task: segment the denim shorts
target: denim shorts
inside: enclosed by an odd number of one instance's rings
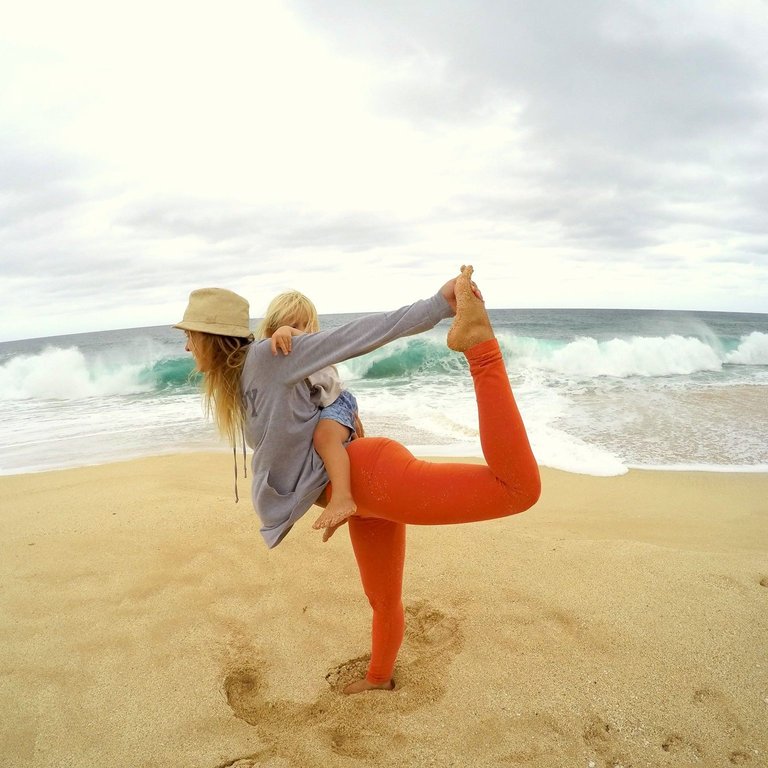
[[[354,433],[356,432],[355,419],[358,409],[356,398],[347,390],[343,390],[338,398],[328,406],[321,408],[319,419],[327,419],[335,421],[347,427]]]

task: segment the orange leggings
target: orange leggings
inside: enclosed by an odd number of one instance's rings
[[[366,678],[372,683],[384,683],[391,679],[404,631],[402,592],[406,524],[429,525],[452,524],[493,519],[521,512],[536,504],[540,491],[539,472],[510,385],[498,343],[493,339],[477,344],[466,352],[475,389],[478,408],[480,441],[487,466],[449,463],[433,463],[416,459],[403,445],[385,438],[360,438],[347,446],[351,464],[352,493],[357,505],[357,514],[349,519],[349,531],[364,590],[373,610],[371,660]]]

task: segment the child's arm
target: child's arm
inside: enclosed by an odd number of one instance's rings
[[[272,354],[277,356],[278,350],[282,351],[284,355],[290,354],[292,346],[292,337],[302,335],[306,333],[290,326],[285,325],[278,328],[273,334],[270,342]]]

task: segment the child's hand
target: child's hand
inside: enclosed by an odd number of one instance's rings
[[[277,355],[279,349],[285,355],[290,354],[292,347],[292,338],[296,332],[291,326],[282,326],[273,333],[271,340],[271,350],[273,355]]]

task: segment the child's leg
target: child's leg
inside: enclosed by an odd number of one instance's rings
[[[351,431],[344,425],[329,419],[320,419],[314,433],[313,442],[314,448],[324,461],[331,485],[331,497],[325,509],[312,526],[316,529],[337,526],[356,512],[356,506],[351,492],[350,463],[344,444]]]

